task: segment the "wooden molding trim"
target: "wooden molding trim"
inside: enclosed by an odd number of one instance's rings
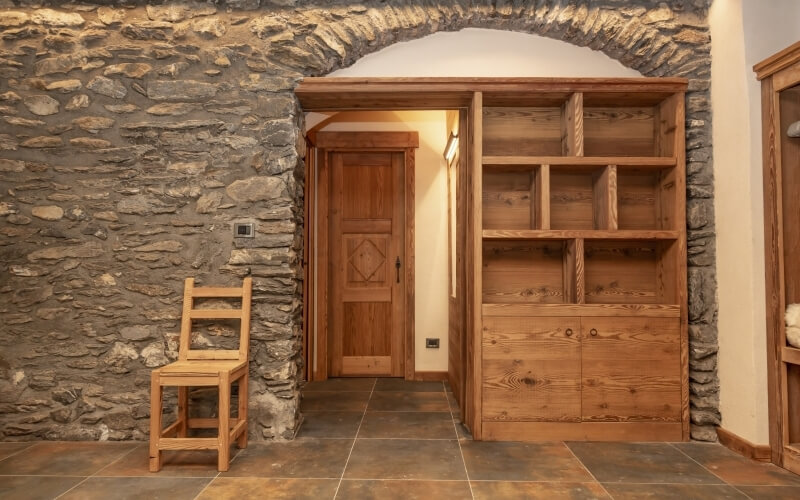
[[[799,61],[800,61],[800,42],[798,42],[754,65],[753,69],[757,74],[757,79],[761,80]]]
[[[396,149],[419,148],[419,135],[417,131],[411,132],[316,132],[314,139],[314,145],[321,149],[332,150],[357,148],[358,150],[373,149]]]
[[[414,373],[414,381],[444,381],[448,379],[448,371],[426,371],[422,372],[418,371]]]
[[[771,456],[771,449],[769,445],[757,445],[725,429],[718,427],[717,433],[720,443],[731,450],[749,459],[765,462],[770,462]]]

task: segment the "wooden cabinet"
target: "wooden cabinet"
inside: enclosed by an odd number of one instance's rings
[[[800,302],[800,234],[800,138],[787,135],[789,127],[800,120],[800,42],[754,66],[762,87],[762,121],[765,237],[766,292],[770,441],[772,462],[800,474],[800,349],[787,343],[784,315],[788,305]]]
[[[473,101],[476,132],[473,137],[476,212],[475,223],[476,250],[475,302],[481,304],[477,335],[480,340],[480,419],[473,431],[483,440],[685,440],[689,438],[688,399],[684,132],[684,83],[656,92],[643,85],[640,92],[618,92],[598,80],[595,87],[578,92],[560,89],[516,96],[484,92]]]

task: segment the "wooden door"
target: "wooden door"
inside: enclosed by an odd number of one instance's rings
[[[503,317],[485,316],[483,330],[483,422],[536,421],[579,422],[581,417],[581,362],[580,319],[573,317]]]
[[[676,318],[618,317],[583,317],[582,325],[582,420],[587,421],[648,421],[681,422],[681,404],[680,323]]]
[[[406,318],[405,293],[406,280],[405,229],[405,153],[386,151],[344,151],[330,153],[331,181],[329,222],[330,276],[330,295],[329,376],[404,376],[404,330]]]

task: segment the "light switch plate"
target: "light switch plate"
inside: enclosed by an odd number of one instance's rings
[[[234,223],[234,238],[255,238],[255,223]]]

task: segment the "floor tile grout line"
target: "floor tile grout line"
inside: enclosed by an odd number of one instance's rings
[[[575,453],[569,446],[566,441],[561,441],[562,444],[578,462],[586,471],[590,476],[600,487],[606,494],[610,499],[614,499],[613,495],[607,490],[603,483],[598,480],[588,467]]]
[[[40,443],[38,442],[31,442],[31,444],[30,445],[10,454],[10,455],[7,456],[1,459],[0,458],[0,462],[7,459],[17,455],[18,454],[31,449],[33,447]]]
[[[367,400],[367,404],[365,405],[363,414],[358,427],[349,452],[342,471],[340,478],[333,496],[333,500],[335,500],[338,495],[339,490],[344,479],[345,474],[351,457],[358,438],[358,435],[366,415],[368,406],[376,387],[377,383],[377,377],[373,383],[372,390]]]
[[[467,485],[469,489],[472,500],[475,500],[475,495],[472,486],[465,460],[464,455],[463,449],[458,434],[458,430],[453,409],[447,396],[447,392],[445,387],[445,396],[447,400],[448,408],[450,412],[453,428],[461,457],[466,479]],[[443,385],[444,388],[444,382]]]
[[[208,488],[216,479],[220,477],[221,473],[221,472],[218,471],[216,475],[210,479],[206,485],[202,488],[194,498],[193,500],[197,500]],[[232,459],[231,462],[233,461]]]
[[[98,477],[97,474],[119,460],[131,453],[138,448],[144,444],[137,445],[139,446],[134,446],[129,450],[121,455],[105,466],[91,474],[86,476],[72,487],[55,497],[54,500],[56,500],[62,497],[67,494],[71,491],[77,488],[84,483],[89,479],[94,477]]]
[[[146,446],[145,442],[133,447],[127,452],[123,454],[94,473],[89,477],[95,476],[101,472],[105,470],[114,464],[118,462],[132,453],[136,450],[141,447]]]
[[[693,462],[700,466],[704,470],[708,472],[722,482],[722,484],[735,487],[735,485],[729,484],[726,480],[704,465],[696,460],[673,443],[666,443]]]

